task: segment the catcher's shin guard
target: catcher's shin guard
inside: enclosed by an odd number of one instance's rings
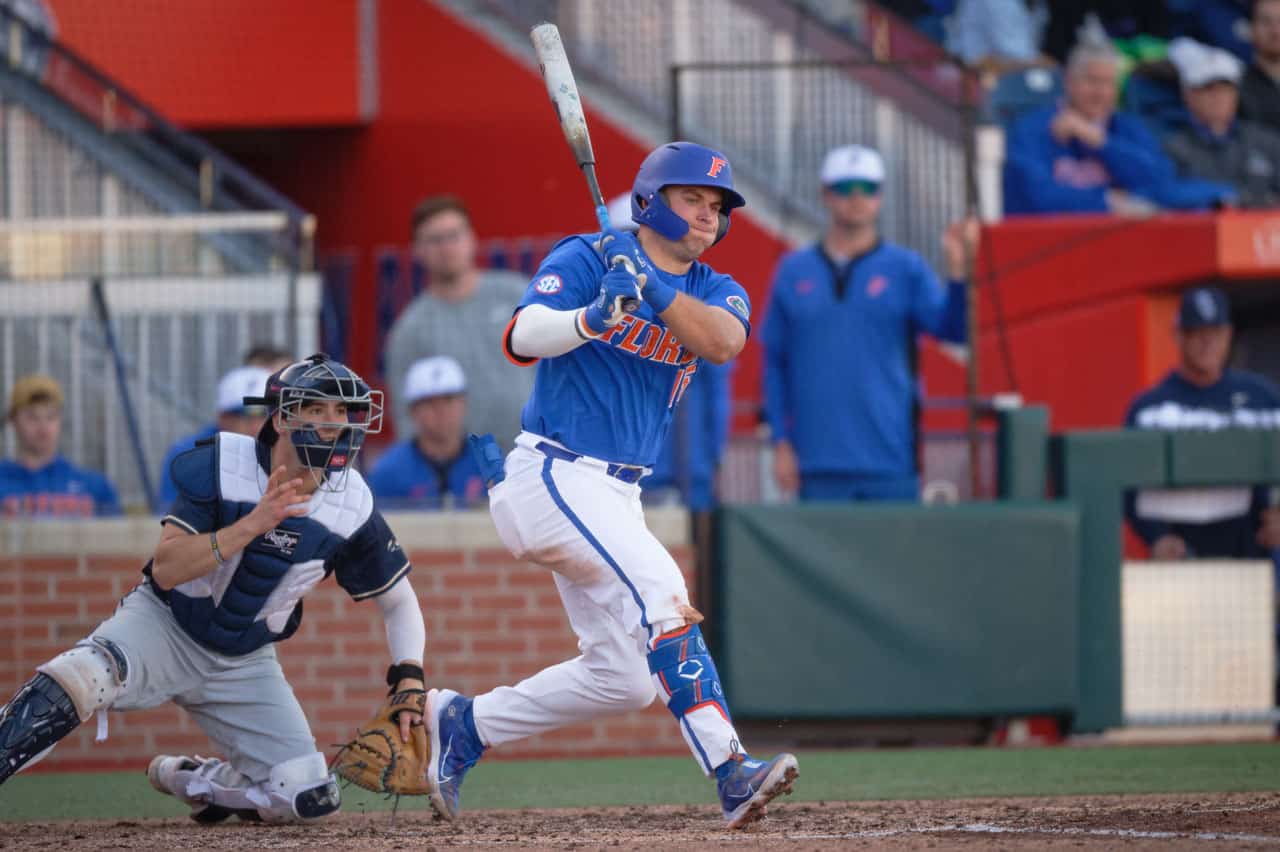
[[[66,691],[51,677],[43,673],[38,673],[18,691],[10,702],[0,709],[0,784],[22,768],[38,760],[60,740],[81,724],[74,703]]]

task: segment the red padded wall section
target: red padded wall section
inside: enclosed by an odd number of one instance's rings
[[[170,120],[192,128],[331,125],[358,122],[358,53],[357,0],[131,0],[127,4],[97,0],[48,0],[54,12],[60,40],[95,64]]]

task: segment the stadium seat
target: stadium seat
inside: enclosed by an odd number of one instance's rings
[[[1190,117],[1182,99],[1181,93],[1176,79],[1169,75],[1142,70],[1138,70],[1128,76],[1120,104],[1121,109],[1139,116],[1146,122],[1149,130],[1160,139],[1188,126]]]
[[[989,123],[999,124],[1007,130],[1022,114],[1052,101],[1062,94],[1062,76],[1059,69],[1036,67],[1007,72],[1001,75],[989,95],[984,106],[984,119]]]

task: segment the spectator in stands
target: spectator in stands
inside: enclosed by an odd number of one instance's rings
[[[263,408],[245,406],[244,397],[261,397],[265,392],[266,382],[271,373],[262,366],[241,366],[230,371],[222,377],[218,385],[214,420],[196,432],[178,439],[168,449],[161,465],[158,501],[159,510],[164,513],[178,496],[170,468],[174,460],[179,454],[195,447],[198,442],[213,438],[220,431],[256,436],[267,414]]]
[[[1162,382],[1135,398],[1124,420],[1128,428],[1172,430],[1214,430],[1226,428],[1280,429],[1280,391],[1261,375],[1227,368],[1233,332],[1227,297],[1219,288],[1201,287],[1183,293],[1175,332],[1179,355],[1178,365]],[[1261,557],[1280,547],[1280,510],[1269,506],[1269,489],[1241,487],[1169,491],[1147,490],[1127,495],[1125,515],[1135,532],[1148,544],[1155,559],[1179,559],[1191,557]]]
[[[60,384],[50,376],[34,374],[19,379],[11,390],[7,418],[15,430],[17,449],[16,458],[0,460],[0,517],[9,518],[25,517],[56,518],[119,515],[121,509],[115,488],[107,478],[99,473],[78,468],[58,453],[62,422],[64,397]]]
[[[1256,0],[1253,9],[1250,28],[1253,50],[1253,59],[1244,76],[1240,93],[1240,114],[1245,118],[1266,125],[1280,133],[1280,0]]]
[[[297,360],[290,352],[271,343],[257,343],[250,347],[243,360],[243,364],[247,366],[256,366],[267,370],[269,374],[277,372]]]
[[[1267,207],[1280,205],[1280,133],[1255,123],[1237,119],[1242,63],[1232,53],[1185,39],[1179,39],[1170,45],[1169,57],[1178,69],[1184,98],[1192,119],[1190,128],[1173,134],[1164,144],[1167,152],[1182,175],[1213,180],[1231,185],[1236,193],[1233,203],[1243,207]]]
[[[471,433],[492,433],[508,449],[519,431],[521,410],[532,389],[534,370],[524,370],[504,359],[498,342],[529,282],[522,275],[502,270],[482,270],[476,267],[477,243],[466,208],[457,197],[441,195],[427,198],[415,210],[412,219],[413,252],[427,275],[427,287],[402,312],[388,334],[385,353],[387,388],[403,389],[410,366],[422,358],[446,354],[458,360],[470,383],[466,429]],[[394,406],[397,435],[407,436],[415,434],[406,399],[397,399]]]
[[[457,360],[448,356],[433,356],[414,363],[408,372],[402,392],[415,428],[411,436],[393,446],[380,457],[366,478],[380,508],[450,508],[477,505],[486,500],[486,491],[480,470],[467,444],[463,423],[466,414],[468,390],[464,372]]]
[[[1003,71],[1043,62],[1039,49],[1041,32],[1047,18],[1047,5],[1037,0],[958,0],[954,12],[947,23],[947,49],[968,65],[994,71]]]
[[[775,273],[762,332],[765,350],[764,383],[765,412],[774,443],[774,474],[780,488],[805,500],[916,500],[919,496],[915,410],[918,399],[914,367],[918,333],[960,343],[966,339],[966,260],[978,238],[976,222],[951,227],[943,238],[950,282],[944,287],[918,253],[883,241],[877,225],[886,172],[881,155],[869,148],[853,145],[829,151],[819,173],[829,221],[821,241],[783,256]]]
[[[1203,209],[1217,206],[1233,194],[1229,186],[1206,181],[1179,179],[1159,144],[1137,117],[1116,112],[1118,56],[1110,45],[1083,42],[1072,51],[1065,73],[1065,97],[1062,103],[1037,109],[1018,120],[1010,132],[1004,179],[1005,213],[1112,212],[1129,215],[1146,215],[1158,207],[1178,209]]]

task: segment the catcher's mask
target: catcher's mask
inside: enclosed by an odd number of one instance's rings
[[[271,446],[280,438],[274,424],[274,415],[278,413],[301,462],[312,474],[321,490],[338,491],[345,487],[347,475],[353,465],[367,435],[381,432],[384,408],[382,391],[373,390],[350,368],[321,352],[289,365],[269,377],[263,397],[245,397],[245,405],[265,405],[270,415],[259,432],[259,440]],[[338,402],[345,408],[344,420],[316,421],[305,416],[307,406],[318,402]],[[321,431],[337,430],[332,438],[322,437]]]

